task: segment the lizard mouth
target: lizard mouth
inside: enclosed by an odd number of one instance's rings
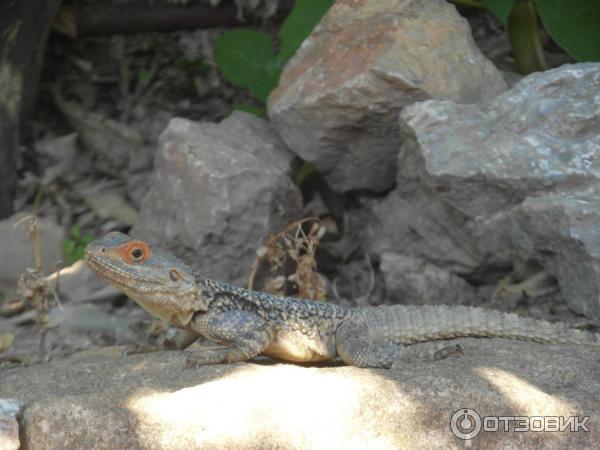
[[[137,274],[134,276],[126,270],[122,269],[117,265],[110,262],[103,258],[100,258],[91,253],[86,252],[84,256],[84,260],[89,267],[98,275],[111,283],[116,285],[130,288],[133,284],[141,282],[150,283],[157,283],[156,280],[145,277],[141,274]]]
[[[106,258],[97,256],[93,253],[88,251],[84,255],[84,260],[89,267],[99,276],[114,286],[124,291],[128,296],[137,293],[143,293],[146,295],[156,294],[157,295],[178,295],[195,292],[195,288],[187,286],[180,286],[175,289],[166,285],[164,280],[154,277],[150,277],[138,271],[132,273],[126,268],[121,267],[118,263],[114,263]]]

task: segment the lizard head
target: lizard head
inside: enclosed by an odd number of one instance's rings
[[[85,250],[85,262],[99,276],[123,292],[141,306],[156,316],[171,322],[182,322],[181,325],[186,325],[195,311],[205,311],[207,307],[198,294],[199,290],[191,268],[170,253],[142,241],[133,239],[127,235],[119,232],[111,232],[102,238],[89,243]]]

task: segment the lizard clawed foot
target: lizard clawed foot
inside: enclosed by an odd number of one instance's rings
[[[194,353],[186,358],[186,369],[196,369],[205,365],[209,365],[233,362],[229,356],[231,351],[228,347],[218,346],[211,347],[206,347],[201,350]]]
[[[200,368],[204,364],[196,358],[192,357],[187,357],[185,361],[185,368],[188,369],[196,369]]]
[[[450,344],[435,342],[430,342],[426,343],[414,344],[402,348],[400,352],[398,353],[397,358],[392,364],[390,368],[393,369],[399,369],[403,363],[438,361],[450,357],[457,357],[463,355],[463,352],[461,346],[457,344]]]
[[[172,338],[165,338],[163,342],[163,349],[166,350],[178,350],[182,349],[180,344],[176,339]]]
[[[140,354],[149,353],[155,352],[163,350],[164,347],[150,344],[138,344],[131,346],[126,346],[122,352],[122,356],[124,357],[136,354]]]
[[[439,349],[433,355],[433,360],[440,360],[445,359],[449,357],[458,357],[464,355],[462,348],[458,343],[453,345],[449,345]]]

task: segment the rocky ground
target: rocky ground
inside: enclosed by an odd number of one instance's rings
[[[594,329],[600,322],[599,254],[597,242],[600,134],[600,88],[600,64],[561,65],[570,59],[548,42],[548,59],[556,69],[522,78],[513,72],[508,41],[502,27],[486,12],[457,9],[442,1],[408,2],[405,9],[373,0],[362,6],[337,3],[286,67],[267,104],[270,121],[232,109],[235,104],[257,102],[220,78],[211,49],[219,30],[67,40],[55,35],[50,43],[31,145],[24,146],[16,216],[0,222],[0,292],[0,399],[0,423],[28,448],[85,447],[189,448],[241,443],[248,447],[307,447],[367,443],[372,447],[461,447],[448,426],[453,412],[468,406],[483,415],[591,416],[589,428],[597,427],[599,353],[567,346],[465,340],[465,357],[431,364],[417,364],[396,372],[333,367],[319,369],[277,364],[243,364],[185,371],[182,354],[170,353],[122,358],[118,346],[163,339],[172,332],[95,277],[81,262],[71,265],[90,238],[118,229],[170,249],[205,275],[243,285],[254,279],[257,260],[274,268],[253,286],[286,293],[313,292],[315,298],[346,304],[438,303],[480,305]],[[43,281],[50,303],[22,303],[23,289],[15,290],[17,278],[34,265],[34,247],[23,226],[12,226],[33,210],[40,218],[38,225],[44,274],[51,274],[60,259],[67,268]],[[592,433],[512,433],[484,433],[474,443],[479,446],[593,447]],[[323,230],[295,234],[296,255],[278,266],[281,249],[268,236],[305,217],[317,217]],[[308,267],[299,258],[309,255]]]
[[[82,352],[67,359],[27,368],[4,369],[2,396],[15,401],[1,400],[0,407],[4,414],[2,425],[14,423],[10,416],[20,411],[21,443],[26,448],[150,448],[154,449],[221,448],[464,448],[465,442],[452,435],[451,426],[453,414],[469,407],[482,417],[503,416],[543,416],[576,417],[580,425],[571,432],[516,432],[512,423],[508,431],[490,431],[496,426],[491,418],[473,443],[473,448],[599,448],[595,435],[600,424],[600,384],[596,375],[600,370],[600,355],[591,356],[585,350],[563,346],[546,346],[517,342],[466,339],[460,341],[466,353],[463,357],[429,363],[409,364],[398,370],[366,370],[353,367],[304,367],[288,364],[274,364],[271,360],[206,367],[200,370],[185,370],[185,355],[178,352],[165,352],[121,358],[119,348],[110,347]]]

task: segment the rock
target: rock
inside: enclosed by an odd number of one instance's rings
[[[473,443],[479,448],[554,448],[568,443],[569,448],[584,449],[599,448],[595,434],[600,414],[600,388],[596,375],[600,370],[599,351],[573,346],[544,345],[496,339],[463,339],[458,341],[464,350],[465,356],[428,363],[407,364],[398,370],[375,370],[352,367],[305,367],[289,364],[254,364],[244,363],[210,366],[192,370],[184,369],[186,352],[167,352],[121,357],[119,347],[84,352],[65,360],[42,365],[3,369],[0,395],[17,399],[25,404],[21,421],[22,447],[27,449],[80,448],[108,449],[292,448],[453,448],[465,445],[453,435],[450,426],[454,413],[470,407],[482,416],[578,416],[591,432],[481,432]]]
[[[135,221],[137,213],[136,211],[125,198],[122,191],[112,190],[86,196],[85,202],[98,217],[103,220],[110,219],[114,219],[127,226],[132,226]]]
[[[78,260],[72,265],[51,274],[47,278],[52,288],[56,289],[57,279],[59,283],[59,296],[62,302],[77,302],[90,301],[97,297],[100,293],[106,298],[117,297],[123,295],[119,290],[109,285],[99,277],[85,264],[83,260]]]
[[[465,219],[463,214],[432,198],[415,196],[409,199],[401,197],[397,191],[393,191],[382,201],[373,207],[364,234],[365,245],[373,260],[380,261],[383,253],[392,252],[421,259],[433,265],[457,274],[472,274],[481,264],[484,258],[479,253],[471,236],[462,230]]]
[[[443,101],[430,100],[407,107],[401,114],[401,128],[408,137],[401,146],[399,154],[397,187],[382,203],[374,208],[366,233],[369,250],[376,258],[386,251],[414,256],[478,283],[497,282],[499,273],[510,266],[511,254],[516,251],[512,240],[510,212],[527,198],[554,192],[568,192],[596,184],[600,175],[600,97],[588,94],[600,90],[600,63],[570,65],[525,77],[510,90],[496,98],[478,105],[464,105]]]
[[[492,64],[482,55],[473,42],[467,22],[456,12],[455,7],[442,0],[421,1],[367,0],[361,2],[337,1],[284,69],[278,86],[268,99],[269,116],[289,147],[301,157],[315,164],[336,191],[360,190],[385,191],[394,185],[397,150],[403,138],[399,133],[397,117],[402,108],[415,102],[433,98],[472,103],[501,93],[506,87],[501,75]]]
[[[99,113],[89,111],[76,102],[66,100],[57,87],[54,91],[54,99],[57,106],[71,125],[77,132],[80,140],[84,146],[96,156],[95,167],[109,173],[119,172],[127,168],[134,170],[141,170],[150,166],[152,159],[152,153],[141,132],[123,122],[119,122]]]
[[[586,190],[570,192],[563,192],[530,198],[511,212],[512,236],[521,257],[540,261],[544,265],[544,270],[557,278],[564,299],[574,311],[600,321],[600,184]]]
[[[19,402],[17,400],[0,398],[0,450],[17,450],[20,448],[19,431],[19,425],[17,420],[17,416],[21,411],[23,405]]]
[[[449,204],[468,217],[488,216],[519,204],[527,197],[555,189],[570,189],[595,183],[600,175],[600,96],[589,96],[600,89],[600,62],[564,66],[547,72],[536,73],[524,78],[509,91],[481,105],[462,105],[445,101],[428,101],[406,108],[401,115],[402,128],[411,136],[401,147],[398,176],[398,187],[405,196],[424,185],[433,192],[433,196]]]
[[[57,137],[49,137],[35,142],[34,147],[37,153],[43,157],[39,159],[44,162],[45,170],[44,169],[43,183],[51,183],[58,177],[68,178],[77,172],[75,169],[82,163],[79,157],[79,149],[77,141],[78,137],[77,133],[71,133],[66,135]]]
[[[236,112],[219,124],[207,123],[199,124],[182,119],[173,119],[161,137],[156,160],[152,188],[144,200],[132,234],[172,250],[202,273],[215,278],[245,284],[257,248],[269,232],[277,232],[290,222],[299,218],[301,210],[301,194],[290,178],[294,156],[285,146],[268,122],[246,113]]]
[[[106,335],[126,336],[132,339],[127,320],[121,317],[102,311],[97,305],[88,303],[86,304],[69,304],[65,305],[61,308],[55,308],[50,311],[48,319],[48,327],[51,328],[61,327],[61,331],[78,331],[90,333],[103,333]]]
[[[417,258],[389,252],[381,254],[381,270],[384,276],[387,289],[387,297],[395,304],[399,303],[406,304],[443,304],[454,305],[477,304],[475,288],[461,278],[446,270],[437,267]]]
[[[136,210],[136,211],[140,209],[143,199],[150,189],[151,185],[151,170],[138,173],[131,173],[127,176],[126,183],[126,191],[127,197]]]
[[[23,218],[28,214],[19,213],[0,221],[0,253],[2,257],[0,261],[0,286],[14,287],[19,275],[27,269],[35,267],[33,242],[26,234],[28,224],[23,224],[16,228],[13,225]],[[38,231],[40,239],[43,268],[46,273],[50,272],[56,263],[62,260],[62,251],[65,234],[62,228],[50,220],[39,218],[38,223]]]

